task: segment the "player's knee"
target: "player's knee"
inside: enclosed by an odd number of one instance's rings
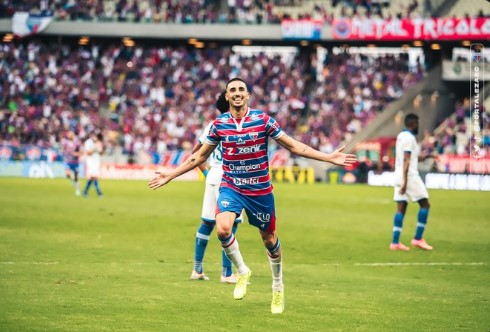
[[[217,231],[217,235],[219,239],[225,239],[231,236],[232,233],[230,229],[219,229],[218,227]]]
[[[419,203],[420,207],[424,209],[428,209],[430,208],[430,204],[428,199],[423,199],[419,201]]]
[[[261,234],[264,245],[266,248],[270,248],[274,246],[276,243],[276,236],[275,238],[274,234],[265,234],[263,233]]]

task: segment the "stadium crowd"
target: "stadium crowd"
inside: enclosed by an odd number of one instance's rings
[[[104,132],[108,154],[120,146],[125,154],[134,155],[142,151],[157,153],[190,148],[206,123],[215,117],[214,101],[225,83],[231,77],[240,76],[249,82],[252,94],[251,107],[261,108],[273,116],[290,135],[327,153],[347,140],[369,122],[388,103],[397,98],[421,78],[423,73],[420,67],[410,69],[405,57],[383,56],[378,58],[341,54],[328,57],[318,80],[313,71],[308,56],[300,53],[293,57],[273,56],[261,53],[253,56],[245,56],[235,53],[228,47],[201,50],[184,47],[128,47],[112,45],[94,45],[73,50],[67,45],[49,45],[37,40],[24,44],[3,44],[0,56],[0,140],[11,145],[31,144],[47,148],[58,148],[63,135],[67,130],[74,130],[82,139],[94,130]]]
[[[340,54],[327,57],[326,63],[314,88],[309,105],[310,111],[306,127],[300,139],[304,142],[322,151],[329,152],[338,146],[350,140],[351,136],[359,131],[391,102],[401,97],[404,91],[410,88],[423,78],[424,73],[421,64],[411,67],[405,54],[396,55],[386,55],[378,57],[372,57],[356,54]]]
[[[331,23],[334,18],[346,17],[353,18],[381,18],[385,19],[422,17],[435,16],[433,0],[412,0],[408,1],[392,0],[336,0],[324,1],[302,0],[228,0],[224,1],[202,0],[89,0],[85,1],[71,0],[23,0],[17,1],[7,0],[0,3],[0,16],[12,16],[15,11],[28,11],[32,13],[42,13],[53,14],[57,20],[106,21],[153,23],[198,23],[202,24],[217,23],[248,24],[278,24],[287,19],[312,19],[321,20],[327,24]]]
[[[424,133],[424,138],[422,142],[422,150],[426,153],[447,154],[465,156],[470,155],[471,139],[471,133],[470,126],[472,121],[470,107],[470,99],[466,98],[462,101],[456,103],[454,114],[447,119],[432,133],[428,132]],[[490,113],[483,110],[481,120],[481,132],[483,141],[477,144],[482,147],[481,151],[482,155],[486,156],[490,154]]]
[[[73,50],[68,45],[49,45],[35,40],[26,44],[5,44],[1,45],[0,76],[0,140],[14,145],[33,144],[44,147],[56,147],[65,131],[72,130],[82,137],[95,130],[104,132],[109,147],[123,146],[125,152],[131,154],[144,150],[159,152],[187,148],[192,145],[203,126],[215,116],[215,99],[229,78],[238,75],[250,82],[253,96],[251,107],[266,105],[265,110],[274,115],[286,130],[293,133],[305,104],[308,59],[300,55],[287,61],[279,56],[271,57],[261,54],[250,57],[244,57],[234,53],[230,48],[221,48],[202,50],[179,47],[153,47],[95,46]]]
[[[2,44],[0,53],[0,141],[11,146],[34,145],[46,148],[60,148],[60,143],[66,131],[73,130],[82,139],[94,130],[104,133],[108,154],[118,148],[130,156],[145,151],[160,153],[190,148],[206,123],[215,116],[214,101],[228,79],[237,75],[244,77],[250,84],[252,95],[250,106],[261,108],[276,118],[283,128],[294,137],[322,151],[329,152],[347,141],[370,121],[390,102],[398,98],[423,77],[422,65],[410,67],[404,55],[388,55],[377,57],[343,54],[327,56],[322,71],[315,76],[307,56],[301,54],[291,58],[261,54],[249,57],[237,54],[227,47],[203,50],[180,47],[126,47],[113,45],[81,47],[74,51],[67,45],[51,45],[38,41],[32,41],[26,44]],[[469,100],[457,104],[455,115],[443,123],[435,133],[425,133],[423,149],[427,152],[468,154]],[[490,119],[485,118],[484,123],[488,125]],[[483,139],[490,140],[487,133]]]

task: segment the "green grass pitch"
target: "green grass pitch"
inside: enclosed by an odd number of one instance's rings
[[[490,331],[490,193],[430,190],[432,208],[425,236],[435,251],[392,252],[388,250],[395,206],[391,199],[393,189],[362,186],[275,184],[278,233],[283,244],[286,309],[282,315],[270,315],[271,277],[266,254],[256,229],[246,224],[240,226],[237,236],[244,259],[254,272],[245,300],[233,301],[233,286],[219,283],[221,263],[220,247],[214,233],[208,246],[204,267],[211,280],[206,282],[188,280],[193,266],[194,235],[198,227],[204,183],[198,182],[173,182],[158,191],[150,191],[143,181],[100,181],[105,197],[98,200],[93,191],[88,199],[76,197],[68,180],[40,180],[1,178],[0,186],[0,331],[364,331]],[[410,203],[401,240],[408,244],[415,231],[417,206]]]

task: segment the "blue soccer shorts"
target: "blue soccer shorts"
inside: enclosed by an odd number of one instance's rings
[[[238,217],[243,209],[244,209],[247,215],[249,223],[254,226],[265,232],[272,233],[275,231],[276,223],[274,197],[272,193],[260,196],[247,196],[226,187],[221,187],[217,203],[216,214],[223,212],[234,212]]]
[[[66,169],[69,170],[73,171],[74,172],[78,172],[79,166],[79,164],[77,163],[66,163]]]

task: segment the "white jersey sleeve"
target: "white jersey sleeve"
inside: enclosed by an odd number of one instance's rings
[[[407,131],[402,131],[397,137],[396,145],[395,168],[395,185],[400,185],[403,180],[403,168],[404,154],[409,151],[410,155],[410,158],[408,174],[408,180],[415,176],[419,176],[418,167],[419,147],[416,140],[415,136],[411,132]]]
[[[222,148],[221,144],[218,144],[218,145],[211,155],[208,160],[208,165],[211,167],[216,167],[221,169],[223,160],[222,157]],[[209,123],[204,130],[202,134],[199,138],[199,140],[200,144],[204,144],[209,133],[212,123]]]

